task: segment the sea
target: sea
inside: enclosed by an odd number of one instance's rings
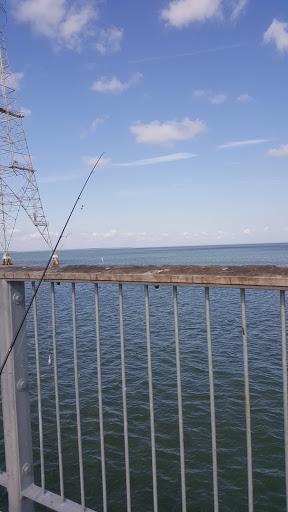
[[[279,291],[246,290],[246,306],[252,438],[254,504],[254,512],[282,512],[286,510],[285,491],[284,426],[280,310]],[[240,291],[236,289],[210,288],[211,327],[215,396],[219,508],[223,512],[248,510],[248,486]],[[213,483],[209,383],[204,288],[180,286],[178,290],[178,307],[187,507],[188,512],[213,512]],[[158,501],[159,512],[182,511],[173,300],[172,288],[168,286],[149,286],[151,347],[153,384]],[[136,512],[149,512],[153,510],[153,496],[144,286],[123,284],[124,331],[127,406],[132,510]],[[102,383],[108,511],[126,512],[125,452],[124,447],[118,286],[114,284],[99,284],[99,297]],[[78,373],[86,506],[98,511],[103,511],[98,401],[94,284],[76,283]],[[141,265],[151,264],[164,265],[288,265],[288,244],[258,244],[248,245],[183,247],[63,250],[59,254],[60,264]],[[71,283],[55,285],[57,354],[64,483],[65,497],[80,503],[80,493],[73,350]],[[54,367],[50,283],[43,283],[37,297],[44,445],[45,488],[60,494],[55,406]],[[35,483],[41,486],[40,471],[39,432],[33,315],[29,313],[27,324],[27,337]],[[49,256],[48,252],[11,252],[14,265],[46,264]],[[0,470],[5,468],[2,429],[0,435]],[[8,510],[6,490],[0,492],[0,510]],[[31,283],[26,283],[26,302],[31,295]],[[49,510],[36,504],[35,511]],[[47,364],[50,355],[52,366]]]

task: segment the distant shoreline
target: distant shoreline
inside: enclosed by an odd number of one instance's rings
[[[262,247],[271,246],[283,246],[288,245],[288,241],[286,242],[268,242],[244,244],[220,244],[194,245],[156,246],[152,246],[138,247],[134,246],[110,247],[81,248],[68,248],[59,250],[59,252],[78,251],[106,251],[129,250],[154,250],[181,249],[209,249],[213,248],[215,249],[220,248],[255,247],[264,246]],[[49,253],[49,249],[33,250],[12,250],[8,251],[12,254],[19,253]]]

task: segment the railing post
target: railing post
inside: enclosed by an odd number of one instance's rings
[[[33,483],[32,437],[31,432],[30,410],[28,382],[26,323],[20,332],[15,345],[10,355],[2,374],[1,383],[4,436],[8,496],[9,504],[9,510],[15,512],[34,512],[34,503],[22,496],[21,492]],[[0,357],[2,362],[6,354],[25,311],[25,295],[24,282],[10,282],[0,279]]]

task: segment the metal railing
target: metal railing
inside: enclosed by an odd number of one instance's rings
[[[210,437],[210,447],[206,446],[206,451],[211,461],[214,512],[218,512],[221,495],[217,465],[216,429],[217,407],[213,374],[212,339],[217,344],[217,338],[211,331],[210,288],[240,289],[238,335],[242,336],[244,389],[243,400],[246,422],[246,457],[248,486],[245,500],[246,487],[242,489],[243,503],[239,509],[252,512],[254,507],[253,486],[251,410],[248,365],[248,331],[246,319],[246,289],[277,290],[280,295],[279,320],[282,348],[281,358],[283,393],[285,479],[286,491],[286,510],[288,510],[288,420],[286,323],[285,312],[285,292],[288,288],[288,267],[116,267],[99,267],[69,266],[50,270],[45,279],[51,283],[43,286],[42,295],[34,301],[28,327],[24,326],[3,373],[1,383],[6,470],[0,473],[0,485],[7,487],[9,499],[9,511],[34,511],[34,502],[56,511],[79,511],[108,510],[111,481],[108,488],[110,461],[107,466],[106,441],[112,435],[105,425],[105,413],[116,405],[107,405],[103,384],[109,390],[107,373],[103,376],[101,311],[99,287],[113,287],[113,298],[108,293],[106,305],[114,329],[119,324],[122,410],[123,445],[125,482],[125,503],[114,504],[114,510],[133,510],[132,482],[133,472],[130,463],[132,441],[129,420],[129,395],[127,398],[127,366],[125,359],[127,352],[125,333],[125,297],[122,289],[131,283],[141,291],[144,323],[141,328],[146,337],[146,374],[149,417],[149,451],[152,493],[152,501],[142,509],[157,511],[162,498],[159,491],[159,475],[157,467],[157,428],[155,417],[157,410],[154,394],[153,338],[151,342],[151,308],[150,297],[158,287],[172,288],[171,300],[167,307],[167,326],[173,326],[177,402],[178,439],[174,439],[173,451],[179,457],[180,483],[176,503],[179,510],[203,510],[193,503],[193,488],[187,484],[187,476],[193,468],[187,464],[185,446],[185,415],[188,405],[183,406],[181,363],[184,357],[181,351],[181,323],[179,319],[179,288],[199,289],[196,299],[205,313],[205,328],[209,390],[210,426],[205,424],[206,436]],[[71,283],[71,295],[62,289],[60,307],[64,299],[71,304],[71,324],[68,319],[67,329],[73,336],[73,364],[69,360],[69,368],[73,367],[76,417],[70,411],[65,417],[65,425],[73,421],[77,433],[79,489],[77,501],[67,499],[65,488],[65,469],[67,465],[63,451],[63,416],[61,424],[61,411],[65,400],[59,391],[59,353],[57,329],[66,319],[67,310],[57,315],[57,296],[62,288],[56,290],[55,283]],[[95,342],[95,367],[97,375],[91,386],[97,386],[97,431],[93,434],[98,444],[101,474],[85,474],[87,450],[83,456],[83,443],[87,434],[80,414],[86,409],[81,405],[80,374],[78,361],[79,341],[77,330],[79,323],[76,307],[76,288],[81,287],[81,304],[94,323],[87,331]],[[25,310],[25,282],[31,281],[33,287],[26,289],[26,294],[33,293],[42,268],[12,267],[8,269],[0,269],[0,326],[1,331],[0,354],[3,359]],[[43,340],[51,333],[43,332],[42,312],[50,308],[53,354],[54,388],[52,402],[55,406],[57,446],[52,456],[58,460],[49,468],[56,468],[57,480],[52,489],[47,489],[47,476],[45,444],[50,444],[44,433],[42,382],[47,380],[43,373],[42,354]],[[101,482],[102,498],[94,499],[93,509],[86,506],[85,485],[90,480],[97,481],[97,493]],[[34,417],[30,415],[31,397],[29,399],[28,373],[35,385]],[[34,470],[33,455],[36,450],[38,459],[38,486],[34,482]],[[153,309],[153,335],[161,336],[163,327],[157,328],[156,314]],[[30,343],[35,342],[34,360],[27,350],[27,336]],[[142,426],[137,412],[140,427],[133,416],[133,437]],[[129,320],[140,330],[135,312]],[[164,464],[168,473],[175,470],[169,468],[169,456]],[[35,422],[38,430],[36,449],[35,442]],[[113,322],[111,314],[111,303],[115,309]],[[116,403],[119,397],[118,390],[114,390]],[[94,304],[89,302],[93,288]],[[187,308],[181,308],[181,315],[187,314]],[[81,318],[83,330],[87,322]],[[145,357],[141,351],[141,366]],[[118,286],[118,300],[114,288]],[[128,302],[133,307],[133,296]],[[87,354],[87,365],[92,364]],[[54,492],[57,485],[60,492]],[[193,401],[188,407],[194,408]],[[202,494],[206,493],[204,484]],[[116,371],[114,366],[109,372]]]

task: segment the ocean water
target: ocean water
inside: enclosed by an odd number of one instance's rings
[[[252,433],[254,500],[254,511],[281,512],[285,509],[285,466],[284,455],[282,367],[279,292],[246,290],[246,301]],[[210,289],[210,298],[218,463],[219,507],[222,512],[247,510],[247,465],[240,290]],[[196,512],[213,511],[213,504],[210,409],[204,288],[178,287],[179,328],[187,500],[187,509]],[[159,512],[181,511],[181,494],[177,391],[172,287],[163,286],[156,290],[152,285],[149,290],[158,496]],[[126,376],[132,511],[147,512],[153,510],[150,427],[144,294],[143,286],[124,285],[123,294]],[[125,468],[122,401],[118,285],[99,285],[101,356],[108,511],[119,512],[126,511]],[[102,511],[101,459],[100,455],[94,293],[94,285],[78,283],[76,287],[78,365],[85,483],[86,506]],[[100,249],[65,251],[59,254],[61,264],[101,264],[103,257],[104,265],[123,264],[237,264],[286,265],[288,260],[288,244],[134,249]],[[73,354],[71,284],[55,285],[56,309],[57,353],[65,497],[80,502]],[[50,284],[44,283],[37,296],[44,438],[46,489],[59,493],[59,482],[52,345]],[[39,439],[33,322],[31,314],[27,323],[31,403],[35,472],[35,482],[40,485]],[[14,264],[44,264],[48,258],[48,252],[12,254]],[[4,491],[0,496],[0,509],[6,510],[6,497]],[[0,467],[4,468],[3,441],[1,445]],[[31,285],[27,283],[26,298],[31,294]],[[52,367],[46,365],[51,352]],[[43,511],[44,507],[36,506],[36,510]]]

